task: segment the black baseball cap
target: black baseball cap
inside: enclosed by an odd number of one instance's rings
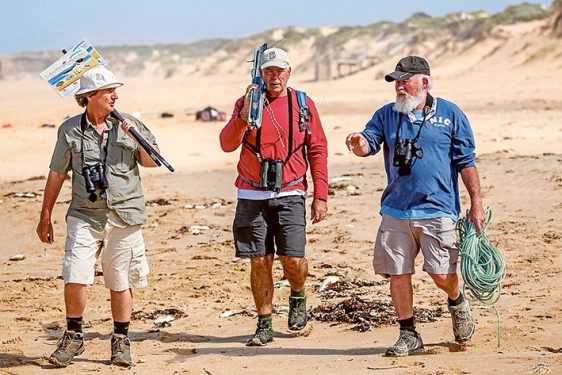
[[[396,80],[406,80],[415,75],[418,74],[430,75],[430,70],[428,62],[424,58],[417,56],[408,56],[401,59],[396,66],[395,71],[386,75],[385,79],[388,83]]]

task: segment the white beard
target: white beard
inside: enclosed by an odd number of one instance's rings
[[[414,110],[414,109],[423,102],[424,92],[420,90],[416,96],[405,95],[407,97],[403,99],[402,97],[397,95],[395,104],[393,108],[396,112],[407,114]]]

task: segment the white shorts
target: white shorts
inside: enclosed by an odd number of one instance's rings
[[[456,273],[459,251],[456,245],[455,221],[448,217],[414,220],[401,220],[388,215],[383,215],[375,243],[374,251],[373,264],[376,273],[384,276],[410,274],[415,273],[415,259],[421,249],[424,258],[423,271],[435,274],[452,274]]]
[[[132,288],[142,288],[148,285],[147,279],[149,268],[145,253],[145,248],[140,225],[131,226],[122,221],[116,214],[110,212],[107,223],[103,231],[98,231],[88,223],[81,219],[71,216],[67,216],[67,236],[65,246],[65,253],[63,265],[63,272],[64,284],[73,283],[89,285],[93,285],[96,259],[102,253],[101,262],[106,288],[116,291],[123,291]]]

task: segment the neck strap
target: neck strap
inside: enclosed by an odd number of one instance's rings
[[[80,120],[81,136],[81,159],[82,167],[83,169],[85,165],[84,146],[84,141],[85,131],[88,125],[87,120],[87,111],[85,111],[82,115]],[[107,151],[109,142],[109,138],[107,140],[103,146],[104,155],[103,160],[103,165],[106,165],[107,155]],[[102,143],[103,141],[103,134],[102,136]]]
[[[422,122],[416,135],[413,142],[418,142],[421,134],[421,131],[430,113],[434,103],[434,99],[428,91],[426,98],[425,104],[423,110],[423,115]],[[404,114],[402,112],[400,115],[399,122],[396,135],[395,144],[399,144],[398,143],[400,139],[400,134],[401,126]]]

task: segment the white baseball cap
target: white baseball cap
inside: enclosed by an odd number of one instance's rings
[[[89,70],[80,77],[80,85],[79,89],[74,95],[79,95],[90,92],[95,91],[102,89],[115,88],[119,87],[123,85],[123,83],[118,82],[115,76],[112,72],[107,69],[103,67],[97,67]]]
[[[282,49],[273,47],[265,50],[262,56],[260,68],[265,68],[273,66],[279,67],[284,69],[290,66],[289,59],[287,52]]]

